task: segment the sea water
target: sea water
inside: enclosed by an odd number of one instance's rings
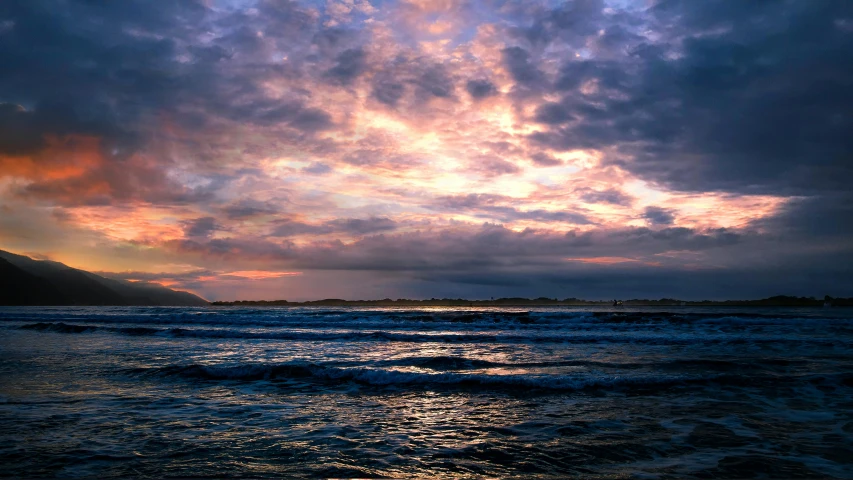
[[[20,308],[0,307],[0,476],[126,477],[199,476],[306,477],[429,477],[740,478],[853,478],[853,312],[847,309],[651,308],[161,308],[137,307]]]

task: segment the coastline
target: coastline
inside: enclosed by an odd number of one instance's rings
[[[210,306],[270,306],[293,307],[321,306],[338,307],[502,307],[542,307],[569,306],[573,307],[592,306],[604,307],[612,305],[612,300],[594,301],[572,298],[561,300],[541,297],[536,299],[516,298],[502,298],[491,300],[443,299],[414,300],[410,299],[353,300],[327,299],[298,302],[283,300],[253,300],[219,301],[211,302]],[[824,307],[827,300],[832,307],[853,306],[853,298],[840,298],[818,299],[811,297],[775,296],[764,299],[754,300],[716,300],[686,301],[666,298],[658,300],[639,299],[623,300],[621,306],[630,307],[648,306],[653,307],[695,307],[699,306],[742,307]]]

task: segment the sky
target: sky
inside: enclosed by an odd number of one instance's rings
[[[0,248],[114,277],[189,290],[211,300],[537,297],[739,299],[779,294],[853,297],[853,1],[633,0],[516,1],[466,0],[179,0],[175,1],[5,0],[0,11]]]

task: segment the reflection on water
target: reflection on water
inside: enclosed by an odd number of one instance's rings
[[[846,311],[792,310],[677,309],[671,312],[622,310],[616,313],[578,309],[332,309],[0,308],[0,459],[4,475],[93,477],[230,475],[332,477],[545,477],[740,478],[849,477],[853,467],[853,325]]]

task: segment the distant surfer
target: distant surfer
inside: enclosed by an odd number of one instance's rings
[[[623,304],[623,302],[615,299],[613,301],[613,306],[622,306]]]

